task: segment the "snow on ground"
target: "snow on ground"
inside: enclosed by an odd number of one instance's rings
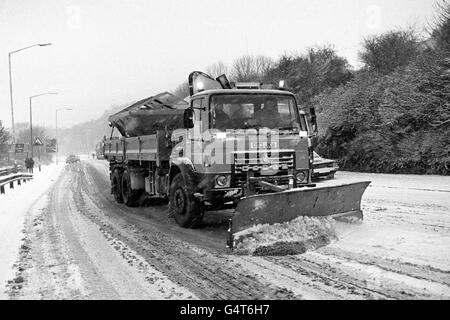
[[[302,254],[308,250],[312,250],[330,243],[330,241],[336,239],[335,228],[335,222],[332,218],[320,217],[305,217],[301,216],[291,221],[271,225],[267,224],[257,225],[242,231],[235,234],[235,253],[239,254],[260,255],[271,255]]]
[[[374,264],[380,258],[427,266],[431,269],[438,268],[446,272],[450,272],[450,177],[443,176],[370,174],[339,172],[336,179],[344,179],[364,176],[368,180],[373,181],[367,189],[362,200],[362,205],[364,213],[364,222],[360,225],[337,224],[338,241],[321,251],[325,252],[336,250],[350,252],[361,257],[369,254],[374,260]]]
[[[187,230],[162,220],[159,216],[165,217],[165,207],[130,208],[115,203],[109,192],[108,163],[104,161],[84,161],[68,167],[52,188],[52,181],[57,179],[60,168],[45,168],[32,182],[0,195],[0,285],[15,277],[10,268],[16,261],[22,242],[29,253],[14,267],[24,279],[19,290],[9,298],[115,298],[196,298],[222,299],[257,298],[284,299],[288,298],[325,299],[450,299],[450,176],[391,175],[338,172],[334,181],[323,182],[329,184],[360,180],[372,180],[362,199],[364,221],[359,224],[334,224],[337,238],[328,245],[296,255],[274,256],[270,255],[256,256],[223,254],[217,251],[225,243],[224,231],[210,236],[211,229]],[[216,242],[211,253],[204,243],[211,240]],[[279,236],[291,235],[290,229],[283,229]],[[23,235],[24,221],[31,231]],[[35,215],[39,220],[37,224],[32,219]],[[31,245],[27,247],[27,238]]]
[[[334,181],[327,181],[323,184],[332,184],[364,180],[373,181],[362,197],[362,207],[364,214],[364,221],[359,224],[336,223],[336,231],[338,239],[314,251],[310,250],[301,255],[273,257],[236,256],[232,258],[240,267],[257,274],[267,281],[282,286],[307,299],[325,299],[336,298],[343,299],[450,299],[450,177],[444,176],[403,175],[338,172]]]
[[[22,231],[26,215],[34,212],[43,208],[47,205],[48,199],[46,195],[47,191],[56,180],[64,166],[63,164],[57,166],[53,164],[51,165],[42,167],[42,171],[35,170],[34,179],[18,187],[16,182],[13,189],[9,189],[9,186],[5,186],[5,194],[0,195],[0,288],[4,288],[7,281],[14,277],[14,273],[12,268],[17,258],[21,241],[23,237]],[[8,298],[4,294],[3,290],[0,290],[0,298]]]

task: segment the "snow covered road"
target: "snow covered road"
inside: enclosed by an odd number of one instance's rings
[[[49,165],[51,166],[44,166],[41,172],[36,171],[32,180],[19,186],[14,182],[15,188],[10,190],[8,186],[5,186],[6,190],[6,194],[0,195],[0,284],[4,284],[8,280],[12,279],[14,275],[12,267],[17,258],[23,235],[22,231],[26,216],[41,209],[47,205],[49,187],[55,182],[64,166]],[[4,290],[0,290],[0,298],[6,298]]]
[[[226,228],[220,217],[210,216],[205,219],[204,228],[193,230],[180,228],[167,217],[167,204],[162,204],[141,208],[131,208],[115,203],[110,192],[107,162],[91,160],[65,167],[56,181],[49,180],[30,198],[13,207],[16,212],[13,220],[3,209],[8,200],[0,197],[1,214],[0,278],[6,297],[14,299],[198,299],[398,299],[450,299],[450,177],[402,175],[385,175],[339,172],[335,178],[343,180],[350,179],[373,180],[363,197],[364,223],[357,225],[337,224],[339,239],[325,247],[301,255],[278,257],[260,257],[231,255],[224,247]],[[58,177],[56,168],[53,176]]]

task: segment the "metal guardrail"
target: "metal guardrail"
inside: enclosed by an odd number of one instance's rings
[[[6,175],[4,175],[0,176],[0,194],[5,194],[5,187],[8,183],[10,188],[10,189],[14,189],[14,182],[18,181],[17,182],[17,185],[21,185],[22,182],[26,183],[28,180],[33,179],[33,174],[28,173],[24,173],[18,172],[20,173],[13,173]]]
[[[12,173],[16,173],[18,171],[15,171],[14,167],[7,167],[5,168],[1,168],[0,171],[0,176],[2,176],[7,175]]]

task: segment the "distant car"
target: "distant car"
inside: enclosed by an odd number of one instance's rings
[[[23,171],[24,171],[24,169],[22,165],[21,164],[17,164],[15,165],[14,166],[14,172],[17,173]]]
[[[318,179],[322,177],[330,178],[330,179],[334,178],[335,173],[339,168],[337,162],[334,160],[327,159],[323,158],[318,154],[314,151],[313,166],[313,171],[312,175],[313,179]]]
[[[66,158],[66,162],[67,164],[72,163],[80,162],[80,158],[78,156],[74,155],[70,155]]]

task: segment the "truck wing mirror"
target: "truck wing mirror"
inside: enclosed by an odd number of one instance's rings
[[[187,129],[193,128],[194,126],[194,110],[190,108],[184,111],[184,127]]]
[[[310,116],[311,120],[312,130],[315,136],[316,135],[318,134],[317,118],[316,117],[315,109],[316,108],[312,107],[310,109]]]

